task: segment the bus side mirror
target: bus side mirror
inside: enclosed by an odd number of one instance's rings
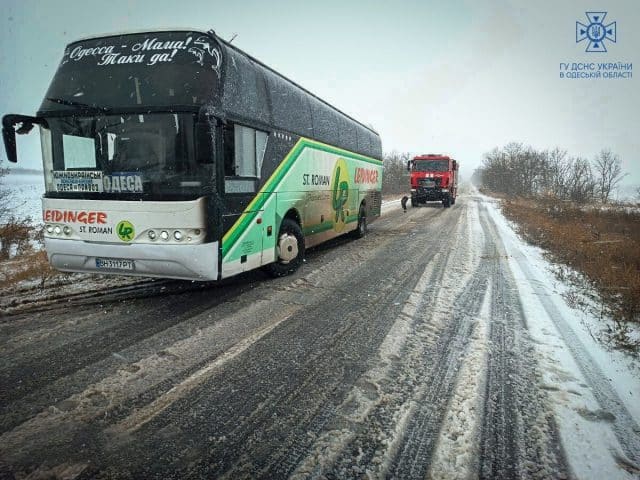
[[[14,127],[12,126],[8,128],[3,126],[2,131],[5,148],[6,153],[8,161],[13,163],[17,163],[16,139]]]
[[[29,133],[35,124],[47,126],[46,120],[40,118],[13,114],[9,114],[2,117],[2,131],[4,143],[8,161],[15,163],[17,162],[16,133],[23,135]],[[21,125],[16,131],[15,126],[19,124]]]

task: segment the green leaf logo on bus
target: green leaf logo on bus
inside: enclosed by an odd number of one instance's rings
[[[129,242],[133,240],[135,235],[134,225],[128,221],[124,220],[119,222],[116,228],[117,235],[121,240],[125,242]]]
[[[332,186],[332,208],[335,212],[334,225],[334,230],[337,232],[341,232],[345,229],[346,217],[344,207],[347,202],[349,193],[349,174],[347,164],[343,158],[339,158],[334,166]]]

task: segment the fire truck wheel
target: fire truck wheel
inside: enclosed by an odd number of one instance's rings
[[[277,258],[275,262],[266,266],[265,269],[272,277],[282,277],[290,274],[296,271],[304,261],[305,247],[304,237],[301,229],[297,222],[289,218],[285,218],[281,224],[276,247]]]
[[[418,204],[416,199],[412,197],[411,200],[411,206],[413,207],[417,207],[418,205]]]
[[[445,208],[449,208],[451,204],[451,198],[448,196],[446,196],[442,201],[444,209]]]

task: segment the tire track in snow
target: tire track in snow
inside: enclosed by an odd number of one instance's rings
[[[462,290],[452,300],[452,309],[453,313],[450,326],[444,330],[436,342],[436,348],[424,351],[425,360],[431,364],[431,371],[427,371],[420,394],[411,400],[413,405],[395,456],[388,473],[394,478],[423,479],[428,471],[452,397],[461,367],[467,359],[467,354],[482,306],[489,280],[486,261],[487,239],[483,234],[482,244],[478,244],[480,261],[473,274]],[[462,249],[465,238],[471,233],[467,231],[467,235],[459,236],[457,244],[452,249]],[[443,302],[443,297],[437,300]]]
[[[359,478],[361,474],[374,468],[381,468],[385,458],[381,452],[385,447],[380,441],[381,437],[394,438],[398,421],[397,414],[405,403],[397,400],[408,397],[411,391],[419,384],[420,372],[415,370],[415,362],[419,362],[418,355],[408,355],[407,349],[401,349],[396,360],[389,363],[390,371],[385,374],[383,379],[370,380],[377,375],[372,371],[356,384],[356,388],[348,395],[339,409],[340,418],[331,425],[328,437],[320,440],[329,444],[323,447],[332,458],[328,458],[326,453],[319,460],[319,466],[325,465],[326,471],[321,473],[331,478]],[[447,256],[440,254],[432,262],[425,281],[419,282],[428,287],[437,284],[434,280],[441,276],[442,268]],[[410,329],[424,339],[431,338],[436,334],[435,330],[417,332],[414,324]],[[389,386],[385,385],[393,377],[401,379],[399,384]],[[410,373],[402,368],[407,363],[413,364],[415,371]],[[415,307],[416,313],[425,307],[425,301],[419,301]],[[366,392],[366,385],[375,385],[375,392]],[[405,313],[401,313],[402,321],[413,321],[404,317]],[[330,450],[337,450],[336,455],[332,455]],[[314,472],[314,477],[321,472]]]
[[[395,234],[389,250],[379,253],[372,263],[379,266],[373,270],[381,269],[387,272],[389,286],[394,287],[387,292],[380,292],[382,298],[376,299],[376,307],[368,313],[370,305],[365,307],[358,315],[364,322],[373,321],[372,314],[384,318],[392,317],[412,291],[419,275],[438,254],[438,249],[429,249],[422,259],[416,253],[425,246],[413,240],[416,236],[424,234],[424,227],[420,224],[426,219],[416,211],[403,220],[413,226],[405,238],[398,238]],[[256,476],[262,478],[284,478],[290,475],[303,458],[310,450],[313,438],[318,436],[325,426],[335,415],[335,407],[325,399],[325,403],[321,402],[310,412],[317,411],[291,429],[294,433],[293,437],[287,441],[287,445],[271,453],[262,461],[251,458],[249,452],[239,464],[253,464],[250,476]],[[331,370],[337,353],[344,350],[345,346],[354,335],[351,333],[338,335],[339,339],[333,347],[314,360],[316,373],[306,381],[309,385],[320,391],[324,389],[314,378],[324,376],[326,371]],[[326,387],[332,390],[331,397],[344,397],[357,380],[358,375],[342,385],[330,384]],[[448,237],[455,224],[449,224],[439,215],[443,210],[434,210],[429,220],[437,225],[441,222],[442,232]],[[358,382],[366,395],[375,396],[373,385],[369,381]],[[231,469],[225,472],[225,478],[235,478],[243,475],[244,470]],[[388,333],[389,322],[385,321],[383,330],[378,329],[378,341]],[[299,392],[293,392],[290,400],[286,398],[279,401],[280,405],[293,403]],[[283,425],[276,425],[275,429],[266,429],[266,435],[273,435],[283,430]],[[406,239],[409,244],[406,250],[396,248],[397,242]],[[365,291],[369,281],[360,276],[359,289]],[[347,318],[351,315],[350,310],[342,311],[340,315]],[[378,283],[380,276],[370,274],[371,280]],[[394,264],[395,272],[404,272],[399,275],[387,267]],[[363,332],[362,339],[372,334]],[[330,317],[335,310],[331,311],[324,314]],[[402,258],[404,261],[394,261],[395,257]],[[306,398],[306,403],[317,400]]]
[[[421,424],[414,422],[413,416],[428,408],[435,416],[440,410],[433,406],[440,397],[434,391],[440,386],[437,381],[430,382],[436,369],[444,377],[455,377],[455,368],[448,369],[453,362],[445,360],[438,363],[439,368],[433,368],[434,351],[446,351],[452,356],[460,356],[459,345],[466,333],[460,335],[456,343],[448,333],[452,327],[451,310],[455,310],[453,317],[466,315],[467,302],[475,300],[477,284],[472,281],[474,267],[469,268],[469,264],[477,263],[478,255],[468,231],[471,224],[470,213],[466,206],[461,204],[455,234],[446,238],[455,242],[443,248],[440,241],[438,255],[429,265],[396,323],[393,335],[400,335],[400,339],[393,339],[396,361],[388,362],[389,352],[380,351],[380,363],[360,378],[364,382],[371,382],[378,387],[376,394],[368,397],[357,385],[337,411],[337,417],[317,440],[309,456],[299,465],[293,478],[358,478],[363,474],[374,477],[395,476],[405,478],[409,474],[397,457],[403,452],[415,462],[413,475],[419,478],[428,466],[428,457],[415,452],[429,450],[432,446],[429,440],[438,435],[438,421],[433,421],[433,416],[423,416]],[[456,305],[451,296],[466,299]],[[410,441],[406,441],[407,431],[412,432]],[[431,251],[434,245],[429,245],[426,251]],[[429,428],[425,428],[425,421],[430,424]]]
[[[491,276],[491,320],[489,334],[490,342],[485,399],[485,407],[480,450],[479,478],[533,478],[566,477],[568,472],[552,412],[545,394],[537,387],[539,375],[535,359],[535,351],[526,331],[526,321],[515,281],[506,259],[505,248],[492,220],[488,217],[486,207],[482,206],[480,210],[481,224],[487,238],[491,239],[491,257],[495,259]]]
[[[236,460],[236,465],[245,465],[244,469],[235,467],[225,470],[225,478],[246,477],[283,478],[289,475],[310,449],[314,437],[320,434],[325,426],[335,415],[334,401],[331,397],[343,397],[360,375],[336,385],[337,378],[325,386],[321,379],[336,368],[335,362],[359,329],[363,345],[372,334],[379,342],[389,329],[389,320],[384,320],[384,334],[376,325],[380,320],[392,317],[411,291],[416,280],[416,274],[438,253],[435,249],[418,262],[414,261],[416,251],[423,248],[423,244],[415,240],[425,232],[420,224],[425,221],[424,212],[415,211],[401,217],[406,224],[404,235],[399,238],[395,226],[390,245],[385,251],[379,252],[368,268],[366,278],[359,275],[358,288],[363,293],[368,291],[368,285],[372,281],[379,286],[379,278],[388,277],[388,284],[394,288],[388,292],[380,292],[382,298],[376,300],[372,311],[367,305],[358,315],[361,319],[355,332],[347,332],[335,336],[336,342],[318,357],[312,356],[315,371],[305,382],[316,391],[300,401],[301,389],[294,389],[289,396],[273,402],[281,404],[280,411],[284,406],[297,403],[307,405],[306,418],[298,418],[296,425],[292,425],[288,433],[290,437],[283,446],[271,452],[263,460],[249,448],[243,460]],[[440,216],[441,210],[434,210],[429,217],[429,222],[444,223],[442,231],[448,234],[449,225]],[[264,428],[263,434],[271,436],[281,436],[285,423]],[[335,318],[336,323],[342,323],[357,311],[341,310],[338,315],[344,319]],[[323,317],[332,318],[336,315],[336,305],[330,311],[317,314]],[[409,246],[409,255],[405,249],[397,249],[397,241],[406,241]],[[372,396],[371,384],[362,381],[361,387]],[[376,272],[380,270],[387,273],[375,276],[372,270]],[[272,411],[269,407],[263,416]],[[353,281],[345,278],[346,283]],[[403,272],[400,276],[396,271]],[[357,310],[357,305],[351,306]]]
[[[465,480],[477,476],[484,397],[488,351],[487,347],[490,316],[491,290],[490,285],[484,296],[481,309],[477,318],[478,324],[474,331],[466,360],[461,368],[455,390],[448,407],[448,411],[442,425],[436,448],[429,466],[427,477],[431,480]]]
[[[347,392],[367,365],[371,352],[383,339],[398,308],[416,280],[415,272],[422,266],[406,256],[406,250],[397,248],[395,241],[408,241],[410,251],[422,249],[422,244],[414,241],[424,228],[408,223],[423,218],[416,214],[403,217],[405,224],[395,235],[369,245],[360,241],[328,255],[343,259],[342,268],[315,280],[327,284],[321,289],[313,289],[301,300],[306,307],[241,354],[185,397],[181,398],[134,433],[128,444],[117,448],[105,461],[109,464],[129,464],[130,471],[141,477],[151,476],[156,469],[175,472],[174,476],[246,478],[282,476],[297,462],[287,457],[290,453],[305,452],[311,442],[306,432],[321,431],[326,421],[333,416],[333,407]],[[190,462],[186,462],[173,446],[176,442],[190,445]],[[145,452],[152,452],[162,460],[161,466],[145,462]],[[170,442],[164,440],[166,432],[184,432]],[[366,259],[359,260],[359,248],[371,248]],[[382,284],[379,279],[389,276],[388,281]],[[242,403],[236,400],[242,391]],[[272,443],[265,439],[278,439]]]
[[[436,272],[440,271],[437,267],[442,266],[438,255],[428,265],[412,291],[379,349],[378,355],[380,360],[375,366],[360,377],[341,405],[336,408],[336,416],[326,430],[317,436],[305,459],[301,461],[302,456],[296,459],[296,469],[291,478],[296,479],[319,476],[325,470],[330,470],[342,452],[354,437],[359,425],[374,407],[379,404],[381,395],[385,383],[389,378],[391,369],[400,362],[402,351],[409,335],[413,332],[413,319],[417,310],[423,305],[423,297],[429,289],[433,290],[432,281]]]

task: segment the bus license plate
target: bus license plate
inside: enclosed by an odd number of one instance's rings
[[[126,270],[134,270],[134,261],[126,259],[102,258],[96,258],[96,268],[101,269]]]

